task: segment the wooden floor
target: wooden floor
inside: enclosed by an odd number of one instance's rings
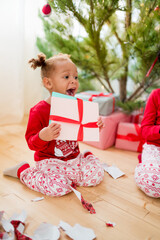
[[[92,203],[96,211],[96,214],[90,214],[82,207],[79,201],[73,193],[67,195],[59,198],[55,198],[44,196],[46,198],[39,202],[32,202],[31,199],[42,196],[42,194],[32,191],[25,186],[17,179],[9,177],[4,177],[2,173],[3,169],[14,165],[24,160],[29,162],[32,166],[34,165],[33,152],[29,150],[25,141],[24,136],[26,125],[26,119],[22,124],[16,125],[12,125],[0,127],[0,210],[4,210],[7,219],[14,213],[20,213],[24,208],[27,212],[27,216],[25,233],[32,235],[35,229],[43,222],[47,222],[57,226],[61,220],[65,221],[71,225],[78,223],[85,227],[93,228],[98,240],[143,240],[160,239],[160,199],[153,199],[144,195],[136,186],[134,180],[134,170],[137,163],[137,153],[110,148],[104,151],[88,146],[84,144],[80,144],[80,150],[88,149],[98,156],[101,162],[105,162],[110,165],[114,164],[127,174],[125,176],[115,180],[106,173],[103,181],[99,186],[86,188],[82,187],[77,189],[82,193],[84,198]],[[106,227],[105,223],[106,221],[116,222],[116,227],[112,228]],[[69,239],[63,232],[60,239]]]

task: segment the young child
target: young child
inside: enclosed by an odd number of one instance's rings
[[[145,141],[143,148],[141,160],[142,162],[138,164],[135,170],[135,180],[138,187],[146,194],[151,197],[159,198],[160,196],[160,89],[157,89],[152,91],[150,95],[146,105],[143,119],[141,125],[141,129],[142,137]]]
[[[73,96],[76,94],[79,85],[77,69],[75,65],[71,60],[69,55],[65,54],[59,54],[46,60],[45,54],[38,54],[38,59],[31,59],[29,62],[32,68],[36,69],[37,67],[41,67],[41,76],[44,87],[49,91],[50,95],[48,99],[41,101],[32,108],[31,107],[28,124],[25,136],[30,149],[35,151],[34,157],[36,166],[31,168],[28,163],[23,162],[15,166],[4,171],[4,175],[7,175],[19,178],[21,182],[31,189],[50,196],[62,196],[72,191],[71,186],[75,185],[80,186],[95,186],[101,182],[104,176],[104,171],[98,158],[94,156],[91,152],[87,151],[84,153],[80,153],[77,141],[66,141],[56,140],[60,133],[61,129],[60,124],[54,123],[49,124],[49,121],[51,98],[52,91]],[[103,123],[100,117],[97,122],[97,124],[100,129],[103,127]]]

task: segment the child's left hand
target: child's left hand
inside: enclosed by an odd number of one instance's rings
[[[97,123],[98,126],[100,130],[105,126],[103,122],[101,117],[99,117]]]

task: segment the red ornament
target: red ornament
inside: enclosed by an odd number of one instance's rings
[[[159,6],[157,5],[154,10],[155,11],[156,11],[160,10]]]
[[[48,3],[44,5],[42,9],[42,11],[45,16],[49,16],[51,13],[51,8],[49,4]]]

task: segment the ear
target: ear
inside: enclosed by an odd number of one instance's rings
[[[42,81],[43,81],[43,84],[46,89],[51,90],[53,85],[53,84],[50,78],[44,77]]]

